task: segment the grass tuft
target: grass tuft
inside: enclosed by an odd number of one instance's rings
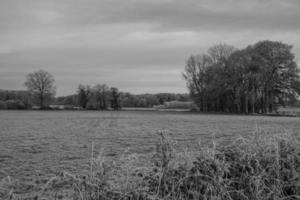
[[[36,195],[34,199],[42,199],[46,197],[51,199],[98,200],[106,199],[119,200],[199,200],[294,200],[300,199],[300,148],[299,141],[291,134],[285,133],[276,135],[262,131],[256,132],[249,136],[238,138],[230,144],[225,146],[218,146],[215,139],[210,146],[201,145],[194,151],[176,149],[176,142],[169,137],[166,131],[159,131],[156,149],[150,156],[132,154],[126,151],[116,159],[107,158],[100,152],[97,156],[92,152],[89,174],[85,176],[80,175],[76,176],[65,172],[59,174],[48,181],[42,191]],[[14,193],[12,182],[9,177],[0,182],[0,199],[23,199]]]

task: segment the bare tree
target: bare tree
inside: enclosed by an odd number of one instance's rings
[[[81,84],[78,87],[78,98],[80,106],[85,109],[87,108],[88,103],[90,100],[92,96],[92,90],[90,86],[88,85],[85,86]]]
[[[121,108],[120,105],[120,93],[118,89],[119,88],[112,87],[111,90],[111,107],[115,110],[119,110]]]
[[[93,91],[96,99],[96,107],[97,109],[106,110],[107,108],[107,104],[109,92],[109,87],[105,84],[102,85],[98,84],[97,85],[93,87]]]
[[[212,65],[212,61],[211,57],[205,54],[201,54],[203,55],[191,56],[190,56],[186,63],[185,70],[186,71],[182,74],[187,83],[187,86],[190,92],[191,97],[193,98],[198,105],[201,111],[207,111],[207,100],[206,98],[207,94],[206,87],[208,80],[208,70],[211,66]]]
[[[45,103],[52,97],[54,96],[56,92],[56,88],[54,85],[55,80],[54,79],[53,75],[43,70],[38,70],[38,71],[31,73],[27,75],[26,80],[24,84],[33,97],[37,98],[39,102],[40,108],[43,109],[46,107]]]
[[[208,53],[214,65],[215,64],[220,63],[220,64],[224,64],[226,60],[230,57],[230,55],[234,53],[237,49],[233,46],[225,44],[219,44],[214,46],[210,48],[209,47]]]

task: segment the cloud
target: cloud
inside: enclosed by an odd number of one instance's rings
[[[296,56],[300,56],[300,0],[254,0],[250,1],[244,0],[128,0],[23,0],[2,0],[0,4],[0,87],[11,89],[22,87],[25,75],[33,70],[41,68],[49,71],[55,75],[59,91],[58,95],[73,93],[79,83],[93,84],[99,82],[119,86],[121,90],[133,92],[173,91],[187,92],[181,76],[186,58],[191,54],[205,52],[208,47],[221,42],[234,45],[239,48],[266,39],[282,41],[293,45]]]

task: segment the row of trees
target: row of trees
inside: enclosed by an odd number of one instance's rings
[[[85,85],[79,85],[77,95],[75,95],[75,99],[77,98],[78,103],[82,108],[87,109],[107,110],[110,107],[115,110],[121,109],[120,108],[120,94],[118,89],[114,87],[110,88],[105,84],[98,84],[93,87],[88,86],[90,85],[83,86]],[[76,106],[76,102],[72,102],[75,104]]]
[[[207,112],[211,111],[218,112],[251,113],[269,113],[275,110],[278,105],[292,104],[299,98],[300,90],[299,70],[296,64],[294,54],[291,52],[292,46],[280,42],[268,41],[262,41],[239,50],[232,46],[222,44],[211,47],[206,54],[193,55],[188,58],[183,75],[185,79],[192,98],[199,107],[201,111]]]
[[[56,88],[54,85],[55,81],[53,75],[43,70],[40,70],[35,72],[31,73],[26,76],[26,80],[24,84],[27,88],[27,91],[8,91],[0,90],[0,109],[23,109],[30,108],[35,105],[43,109],[49,108],[49,104],[56,105],[62,105],[68,108],[80,107],[84,109],[106,110],[111,109],[117,110],[123,107],[152,107],[156,105],[161,105],[166,102],[175,101],[189,101],[189,94],[175,94],[167,93],[135,95],[128,93],[119,92],[118,88],[112,87],[111,88],[105,84],[98,84],[94,86],[84,85],[79,85],[76,93],[72,95],[59,97],[55,98]]]
[[[30,103],[31,101],[29,97],[29,93],[26,91],[10,91],[0,90],[0,109],[25,109],[30,107]]]
[[[142,94],[136,95],[129,93],[119,92],[118,88],[110,88],[106,85],[97,84],[93,87],[86,85],[79,85],[78,89],[77,94],[61,97],[56,98],[55,104],[62,105],[78,105],[86,109],[90,109],[105,110],[109,108],[118,109],[121,107],[151,107],[164,104],[165,102],[178,101],[190,101],[190,98],[188,94],[159,93],[157,94]]]
[[[96,109],[105,110],[109,108],[109,107],[117,111],[120,107],[120,102],[119,98],[120,94],[117,88],[110,88],[106,85],[97,85],[93,87],[81,85],[79,85],[78,89],[77,94],[64,97],[55,98],[56,88],[54,85],[55,80],[53,76],[49,73],[43,70],[38,70],[38,71],[31,73],[26,76],[26,80],[24,84],[27,88],[27,91],[8,91],[0,90],[0,109],[23,109],[30,108],[35,105],[41,109],[45,109],[50,108],[49,105],[54,104],[67,105],[72,107],[76,106],[80,106],[84,109]]]
[[[166,102],[176,101],[187,102],[185,101],[190,101],[190,98],[188,94],[181,94],[167,93],[147,94],[143,94],[135,95],[128,93],[121,93],[121,103],[123,107],[152,107],[156,105],[162,105]]]
[[[26,91],[19,90],[21,91],[15,90],[16,91],[2,90],[0,88],[0,99],[1,101],[14,100],[20,100],[24,102],[24,103],[29,101],[28,96],[28,92]]]
[[[232,46],[223,44],[214,46],[209,49],[206,54],[197,55],[193,55],[188,58],[183,75],[186,81],[191,97],[198,106],[201,111],[208,112],[212,111],[217,112],[252,113],[269,113],[275,110],[278,105],[294,104],[298,100],[300,92],[300,81],[299,70],[295,61],[295,57],[291,51],[293,47],[281,42],[267,41],[262,41],[239,50]],[[27,87],[27,91],[0,92],[0,108],[27,108],[31,105],[39,105],[41,109],[47,108],[48,104],[55,104],[73,106],[79,106],[85,109],[90,109],[105,110],[111,108],[117,111],[121,106],[128,107],[151,107],[173,101],[188,101],[189,97],[186,95],[165,93],[155,94],[133,95],[129,93],[123,93],[114,87],[111,88],[104,84],[99,84],[92,87],[88,85],[79,85],[76,94],[64,97],[54,98],[56,90],[54,83],[54,77],[49,73],[43,70],[40,70],[27,75],[24,85]]]

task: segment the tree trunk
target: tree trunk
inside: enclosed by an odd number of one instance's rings
[[[251,97],[251,113],[255,113],[255,90],[254,86],[252,86]]]
[[[209,110],[208,99],[206,93],[205,95],[205,104],[204,108],[205,112],[208,112]]]
[[[270,106],[269,92],[267,88],[266,87],[265,96],[265,112],[268,113],[270,112],[270,107],[269,104]]]
[[[272,113],[273,111],[273,106],[274,108],[273,101],[273,96],[272,91],[269,91],[269,112]]]
[[[44,97],[42,93],[40,96],[40,109],[44,109]]]
[[[244,101],[245,109],[245,113],[248,113],[248,92],[246,92],[245,94],[245,98],[244,100],[245,102]]]
[[[200,111],[203,112],[204,110],[204,95],[202,92],[200,95],[201,102],[200,105]]]

